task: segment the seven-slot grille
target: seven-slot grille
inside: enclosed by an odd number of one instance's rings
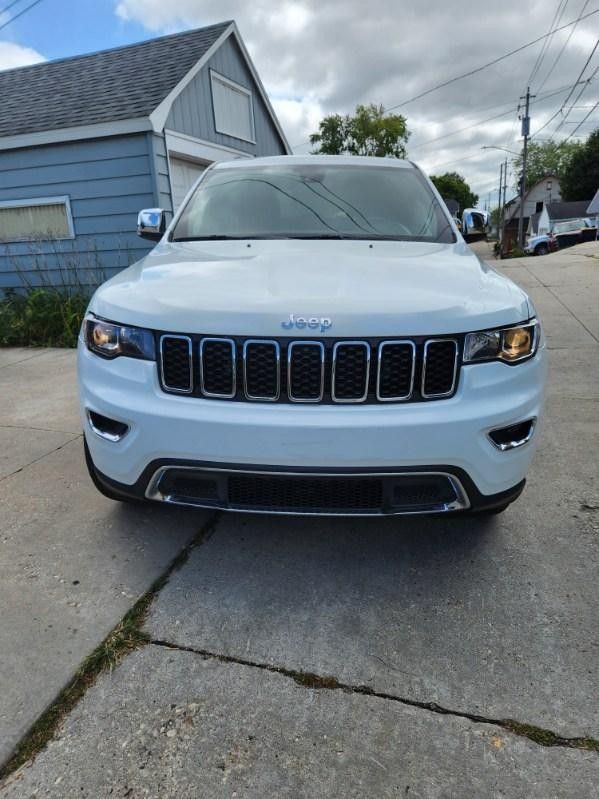
[[[164,391],[209,398],[268,402],[323,403],[402,402],[448,398],[456,391],[460,358],[460,345],[456,338],[403,340],[330,340],[246,339],[165,334],[160,337],[160,376]]]

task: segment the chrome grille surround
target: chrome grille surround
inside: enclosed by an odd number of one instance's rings
[[[160,368],[161,381],[165,389],[170,392],[185,394],[189,394],[193,393],[194,382],[193,381],[193,347],[191,338],[189,336],[177,334],[162,334],[159,343],[160,360],[159,364]],[[188,345],[189,373],[189,388],[185,388],[169,385],[165,377],[164,360],[164,343],[169,340],[180,340],[187,341]]]
[[[276,402],[280,396],[281,371],[280,366],[280,345],[277,340],[263,339],[246,339],[243,345],[243,380],[245,397],[251,401]],[[275,352],[276,368],[276,391],[270,396],[264,396],[251,394],[248,389],[248,356],[247,358],[248,349],[254,345],[261,345],[272,346]]]
[[[296,340],[289,343],[287,350],[287,393],[290,401],[296,403],[315,403],[322,402],[324,396],[325,374],[325,363],[326,351],[323,343],[319,341],[307,340]],[[298,397],[293,394],[292,381],[293,353],[294,349],[299,346],[306,346],[318,348],[320,353],[320,390],[318,395],[312,398]]]
[[[356,340],[336,342],[333,348],[332,372],[331,383],[331,397],[333,402],[338,403],[363,403],[367,398],[368,394],[370,370],[370,346],[368,342]],[[336,382],[338,378],[338,354],[341,348],[360,346],[366,349],[366,361],[364,381],[365,389],[361,396],[352,398],[346,398],[338,397],[336,391]]]
[[[389,340],[381,342],[378,347],[377,372],[376,397],[379,402],[400,402],[407,401],[413,396],[416,365],[416,346],[412,340]],[[412,360],[411,365],[410,388],[407,394],[390,397],[383,397],[381,393],[381,384],[382,362],[385,347],[391,348],[396,346],[407,346],[411,347],[411,356]]]
[[[425,399],[437,399],[451,396],[455,392],[458,369],[459,346],[457,339],[447,338],[433,338],[426,341],[424,346],[424,350],[421,385],[421,396]],[[453,377],[451,387],[448,391],[436,393],[432,392],[426,393],[425,388],[427,373],[427,360],[430,347],[436,344],[446,344],[451,342],[454,346],[453,371]]]
[[[199,349],[200,359],[200,389],[203,396],[211,398],[231,399],[235,397],[237,392],[236,365],[236,348],[235,341],[229,338],[215,337],[206,337],[201,340]],[[209,392],[205,386],[204,363],[204,352],[206,344],[215,343],[213,342],[228,344],[231,350],[231,377],[232,391],[229,393],[223,393]]]

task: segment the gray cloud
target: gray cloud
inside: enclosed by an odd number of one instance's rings
[[[499,4],[450,3],[439,0],[410,1],[371,0],[367,3],[353,0],[300,0],[275,3],[270,0],[255,0],[251,3],[232,0],[224,5],[221,0],[168,0],[117,0],[117,14],[141,22],[152,32],[163,32],[212,23],[228,17],[236,20],[292,144],[302,153],[310,150],[305,141],[323,113],[351,111],[357,103],[374,102],[390,107],[442,81],[473,68],[548,31],[558,0],[504,0]],[[515,109],[541,48],[541,42],[504,62],[399,109],[407,118],[411,134],[408,155],[428,169],[459,170],[481,194],[496,186],[502,153],[480,149],[484,144],[519,149]],[[599,34],[599,14],[580,23],[543,93],[574,82]],[[533,110],[533,131],[556,112],[567,93],[537,103]],[[569,33],[556,33],[532,89],[539,86]],[[424,143],[504,111],[512,110],[504,117],[430,144]],[[576,18],[583,4],[583,0],[569,0],[561,24]],[[580,104],[590,104],[599,93],[592,84],[586,91]],[[587,111],[574,109],[570,119],[580,120]],[[565,125],[559,135],[566,135],[574,126]],[[599,54],[590,68],[599,64]]]

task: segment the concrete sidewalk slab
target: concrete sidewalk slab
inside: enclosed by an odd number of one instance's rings
[[[21,469],[25,466],[54,451],[74,438],[74,434],[40,430],[33,431],[27,428],[11,427],[0,425],[0,480]]]
[[[62,349],[47,349],[31,358],[26,358],[0,368],[0,393],[3,398],[3,405],[0,417],[0,425],[9,425],[72,433],[76,434],[81,432],[81,425],[78,408],[76,374],[75,370],[76,354],[74,350]]]
[[[0,670],[2,686],[0,697],[0,763],[8,757],[13,747],[73,675],[80,663],[103,639],[205,523],[207,515],[197,511],[168,513],[164,508],[123,506],[101,497],[87,476],[81,442],[80,438],[0,483],[0,517],[2,521],[0,537]]]
[[[512,799],[578,799],[593,796],[599,781],[599,759],[594,753],[543,747],[493,726],[404,706],[397,702],[335,690],[315,690],[301,686],[288,677],[242,666],[206,660],[195,654],[150,646],[130,656],[114,673],[103,675],[66,722],[59,736],[35,762],[11,777],[2,794],[7,799],[44,795],[47,799],[125,797],[193,799],[287,797],[295,799],[333,798],[446,799],[450,797],[508,797]]]

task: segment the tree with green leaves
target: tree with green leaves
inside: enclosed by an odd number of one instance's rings
[[[567,201],[574,201],[591,200],[599,188],[599,129],[596,129],[573,155],[560,182],[562,198]]]
[[[452,199],[458,202],[461,212],[466,208],[475,207],[479,196],[473,193],[469,185],[461,175],[455,172],[449,172],[437,176],[435,175],[430,176],[432,181],[444,200],[448,200]]]
[[[404,158],[406,154],[406,146],[409,135],[405,117],[395,114],[386,115],[383,105],[357,105],[354,116],[331,114],[320,120],[318,133],[311,134],[310,143],[318,146],[314,154],[340,155],[344,154],[353,155]]]
[[[576,152],[580,151],[581,145],[576,142],[556,142],[552,140],[542,142],[530,142],[528,147],[527,162],[526,187],[528,189],[547,176],[554,175],[561,181],[566,173],[572,159]],[[516,179],[515,188],[519,190],[522,171],[522,154],[513,160],[513,168]]]

